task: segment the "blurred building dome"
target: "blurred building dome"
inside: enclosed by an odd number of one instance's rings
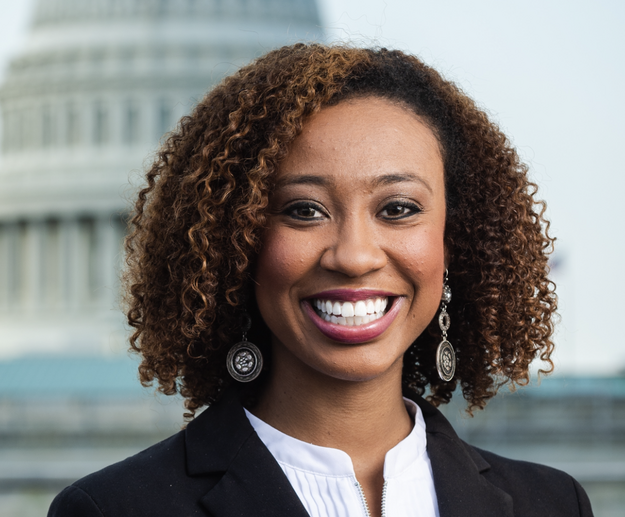
[[[316,0],[38,0],[26,48],[12,60],[0,91],[0,108],[2,116],[2,150],[0,156],[0,354],[11,355],[29,351],[108,351],[122,346],[124,335],[118,304],[117,280],[124,227],[122,219],[133,191],[128,182],[129,172],[140,169],[160,138],[222,76],[272,48],[302,40],[316,39],[321,35]]]

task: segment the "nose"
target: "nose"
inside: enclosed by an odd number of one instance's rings
[[[341,224],[336,232],[333,244],[327,248],[321,256],[320,265],[327,270],[341,273],[352,278],[363,276],[369,273],[383,268],[387,262],[387,255],[381,246],[376,232],[366,223],[359,223],[354,220]]]

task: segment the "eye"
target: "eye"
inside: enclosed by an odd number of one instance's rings
[[[406,201],[396,201],[386,204],[380,213],[380,217],[387,219],[394,220],[406,218],[421,212],[421,208],[414,203]]]
[[[283,212],[286,215],[299,220],[318,220],[324,217],[325,215],[321,208],[317,204],[306,201],[304,202],[300,202],[289,205]]]

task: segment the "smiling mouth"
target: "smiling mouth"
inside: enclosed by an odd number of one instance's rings
[[[373,297],[363,300],[359,300],[355,302],[324,299],[319,298],[310,300],[312,306],[318,316],[327,322],[343,326],[351,327],[368,324],[384,316],[389,305],[389,297]]]
[[[312,322],[323,335],[337,342],[348,344],[366,343],[379,337],[385,332],[405,306],[406,297],[388,292],[373,290],[364,290],[337,289],[321,292],[313,297],[302,300],[302,308]]]

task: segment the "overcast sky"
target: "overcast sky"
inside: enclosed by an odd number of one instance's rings
[[[625,313],[625,199],[625,168],[622,157],[625,139],[625,68],[625,2],[598,0],[592,4],[573,0],[508,2],[499,0],[322,0],[320,4],[324,28],[329,38],[411,51],[435,67],[469,93],[507,133],[531,168],[531,174],[540,187],[540,194],[548,203],[553,235],[557,237],[556,269],[552,275],[558,286],[562,319],[556,338],[558,346],[556,361],[559,373],[614,373],[625,370],[625,333],[619,326]],[[25,35],[31,0],[0,0],[0,68],[4,68],[8,56],[17,51]]]

